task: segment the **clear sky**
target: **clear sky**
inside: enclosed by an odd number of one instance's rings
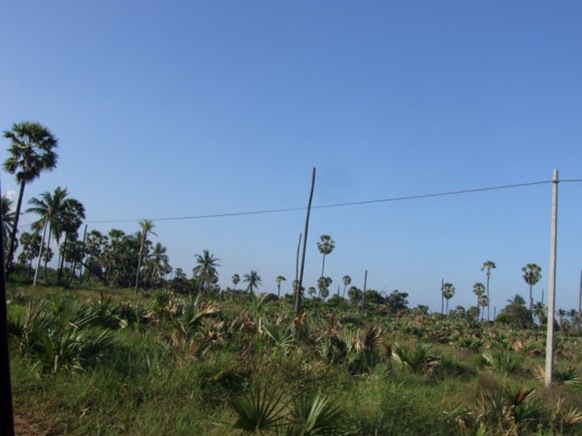
[[[60,139],[58,168],[27,187],[25,200],[61,185],[86,206],[89,229],[137,231],[139,219],[193,216],[306,206],[312,167],[317,167],[314,206],[550,180],[555,167],[563,179],[582,179],[582,3],[578,1],[363,1],[188,1],[104,0],[97,2],[62,0],[52,2],[23,0],[0,4],[0,130],[9,129],[13,123],[27,120],[42,122]],[[368,287],[387,292],[397,289],[408,292],[411,305],[426,304],[439,311],[441,278],[457,287],[450,306],[474,304],[473,283],[486,280],[480,266],[489,259],[498,263],[491,280],[492,305],[500,309],[513,294],[528,295],[520,268],[529,262],[541,265],[543,278],[535,288],[537,301],[548,286],[551,204],[551,183],[533,186],[444,197],[314,210],[309,234],[305,285],[314,285],[322,264],[315,244],[322,233],[331,234],[337,247],[326,261],[326,274],[333,278],[332,292],[346,273],[362,288],[365,269],[369,272]],[[297,240],[303,229],[305,211],[270,214],[155,222],[158,241],[167,247],[171,264],[191,274],[195,254],[207,248],[220,259],[220,284],[228,287],[231,275],[257,269],[263,280],[260,291],[275,291],[275,276],[287,276],[282,290],[289,291],[294,274]],[[560,188],[557,308],[577,308],[582,254],[582,183],[561,183]],[[2,172],[3,191],[17,190],[13,177]],[[5,160],[8,141],[1,139],[0,158]]]

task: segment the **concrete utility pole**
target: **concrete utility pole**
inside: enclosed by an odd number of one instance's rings
[[[558,170],[553,170],[553,185],[552,208],[551,235],[550,260],[549,281],[548,310],[546,349],[545,374],[545,386],[550,387],[552,383],[554,335],[554,326],[556,271],[557,232],[558,196]]]

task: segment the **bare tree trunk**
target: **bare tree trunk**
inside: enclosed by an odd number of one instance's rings
[[[40,264],[42,256],[43,248],[46,235],[47,225],[48,227],[48,222],[45,222],[43,229],[43,235],[41,241],[38,257],[37,264],[36,268],[33,282],[33,286],[35,286],[37,282],[38,272],[40,268]]]
[[[297,295],[295,306],[295,315],[298,316],[301,312],[301,308],[302,286],[304,273],[306,250],[306,244],[308,237],[309,220],[314,189],[316,174],[316,170],[317,169],[313,168],[312,175],[312,179],[310,193],[307,210],[305,225],[302,256],[298,288],[296,291]]]
[[[18,224],[22,203],[25,185],[25,181],[21,181],[20,186],[19,194],[16,207],[14,219],[14,224],[12,233],[10,241],[10,246],[7,257],[5,260],[5,264],[6,280],[11,272],[12,263],[16,247],[16,237],[18,229]]]

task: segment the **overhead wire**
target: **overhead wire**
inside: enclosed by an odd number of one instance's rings
[[[312,209],[319,209],[354,206],[379,203],[393,202],[447,196],[466,194],[489,191],[507,189],[511,189],[529,186],[545,184],[552,184],[551,180],[540,181],[479,188],[424,194],[369,200],[318,205],[313,206]],[[291,208],[283,208],[236,212],[172,217],[150,218],[153,221],[172,221],[202,219],[230,217],[265,214],[280,213],[305,210],[307,207],[293,207]],[[108,220],[88,220],[87,223],[114,223],[137,222],[143,218],[138,219]],[[582,181],[582,180],[563,180],[566,181]]]

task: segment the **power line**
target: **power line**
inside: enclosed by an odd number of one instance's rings
[[[321,205],[311,207],[314,209],[318,209],[353,206],[378,203],[393,202],[427,198],[448,196],[490,191],[494,190],[511,189],[536,185],[549,184],[553,181],[537,181],[533,182],[506,185],[453,191],[397,197],[369,200]],[[201,219],[265,214],[280,213],[305,210],[305,207],[296,207],[292,208],[285,208],[226,213],[173,217],[149,218],[153,221],[171,221]],[[88,220],[87,223],[113,223],[136,222],[142,218],[138,219],[110,220]],[[582,182],[582,180],[565,180],[562,182]]]

